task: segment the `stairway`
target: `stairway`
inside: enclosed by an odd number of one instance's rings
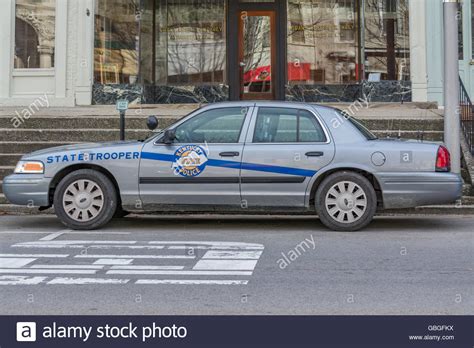
[[[37,210],[13,206],[8,204],[2,192],[1,184],[3,178],[13,172],[15,165],[22,155],[40,149],[74,143],[114,141],[119,139],[119,118],[114,107],[104,106],[95,107],[53,108],[42,110],[24,123],[18,128],[13,127],[11,119],[15,111],[12,107],[0,109],[0,213],[12,212],[19,213],[37,212]],[[381,138],[392,137],[396,138],[417,139],[428,141],[443,141],[443,121],[441,117],[431,116],[426,118],[426,112],[422,111],[422,116],[418,117],[416,113],[407,117],[407,113],[412,112],[390,106],[386,108],[372,109],[368,112],[356,115],[364,124]],[[126,119],[126,139],[145,139],[150,133],[146,127],[146,120],[149,115],[156,115],[159,120],[159,127],[164,128],[195,109],[198,105],[183,104],[175,105],[152,106],[128,110]],[[474,205],[472,198],[466,197],[464,202],[469,205]],[[465,187],[466,195],[471,193],[470,185]]]

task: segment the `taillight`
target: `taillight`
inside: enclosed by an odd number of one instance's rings
[[[437,153],[436,167],[436,171],[439,172],[450,172],[451,168],[451,163],[450,154],[447,148],[443,146],[440,146]]]

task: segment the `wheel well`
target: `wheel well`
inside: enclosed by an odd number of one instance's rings
[[[310,199],[310,205],[314,206],[315,202],[315,197],[317,189],[320,183],[326,178],[331,175],[335,173],[344,171],[349,172],[354,172],[359,174],[367,178],[374,188],[377,196],[377,206],[383,206],[383,198],[382,194],[381,187],[378,181],[372,173],[360,169],[352,168],[336,168],[326,172],[319,176],[313,185],[311,190]]]
[[[78,170],[85,169],[89,169],[97,171],[105,175],[109,179],[110,179],[114,186],[116,190],[118,199],[118,207],[121,207],[121,198],[119,185],[113,175],[106,169],[100,166],[92,164],[76,164],[78,165],[73,165],[65,168],[56,174],[51,182],[49,189],[49,202],[52,206],[55,191],[57,186],[64,177],[73,172]]]

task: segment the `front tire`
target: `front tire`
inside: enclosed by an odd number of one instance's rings
[[[63,224],[72,229],[77,230],[88,230],[99,229],[108,223],[113,217],[117,209],[118,202],[116,189],[112,182],[103,174],[97,171],[88,169],[83,169],[72,172],[62,179],[55,190],[54,199],[54,206],[56,214]]]
[[[327,177],[320,185],[316,193],[315,202],[316,210],[322,223],[331,230],[338,231],[356,231],[365,227],[372,221],[376,211],[377,205],[377,197],[374,188],[368,179],[357,173],[345,171],[335,173]]]

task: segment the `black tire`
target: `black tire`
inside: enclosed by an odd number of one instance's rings
[[[334,231],[357,231],[364,228],[372,221],[377,209],[377,197],[373,186],[366,177],[354,172],[346,171],[341,171],[330,175],[322,181],[317,190],[315,198],[315,207],[321,221],[325,226]],[[342,185],[342,191],[339,185]],[[350,185],[351,182],[354,186]]]
[[[56,189],[54,195],[54,206],[56,214],[63,224],[72,229],[77,230],[90,230],[99,229],[108,223],[113,217],[117,210],[118,202],[118,195],[115,187],[109,178],[98,171],[87,169],[80,169],[69,174],[61,180]],[[77,182],[82,182],[85,187],[83,190],[78,189]],[[95,205],[96,200],[101,200],[101,208],[96,208],[100,205]],[[73,215],[79,210],[79,216],[75,220]],[[90,193],[85,192],[90,187],[95,190]],[[93,199],[93,194],[102,197]],[[82,200],[79,194],[86,195]],[[73,206],[84,207],[84,209],[75,208]],[[70,202],[64,202],[63,199],[70,200]],[[74,196],[74,188],[77,193]],[[89,205],[85,207],[80,204]],[[67,208],[70,209],[68,214]]]

